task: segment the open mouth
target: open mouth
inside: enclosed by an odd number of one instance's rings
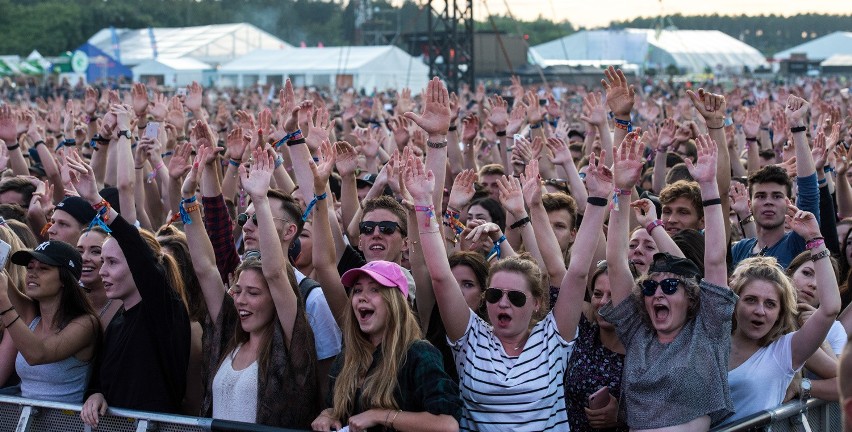
[[[358,314],[359,320],[364,321],[368,320],[375,314],[374,310],[361,308],[363,309],[358,309]]]
[[[250,312],[245,310],[239,310],[239,315],[241,320],[245,319],[254,314]]]
[[[752,320],[751,323],[753,326],[758,328],[762,326],[764,324],[762,321],[756,320]]]
[[[374,244],[369,247],[369,250],[374,251],[384,251],[385,249],[385,247],[383,245],[379,244]]]
[[[653,306],[654,317],[656,321],[665,321],[669,317],[670,311],[668,307],[661,304],[657,304]]]
[[[500,313],[497,317],[497,321],[498,325],[503,327],[507,326],[511,323],[512,319],[510,315],[504,313]]]

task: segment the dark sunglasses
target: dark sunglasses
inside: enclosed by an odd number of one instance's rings
[[[391,235],[395,233],[398,228],[402,234],[402,230],[398,223],[391,221],[381,221],[377,222],[373,221],[360,222],[359,227],[360,233],[363,235],[369,235],[374,232],[376,227],[378,227],[381,234]]]
[[[523,292],[512,290],[504,290],[497,288],[489,288],[485,290],[485,300],[489,303],[495,304],[499,302],[505,294],[512,305],[516,307],[523,307],[526,303],[527,297]]]
[[[676,278],[668,278],[658,282],[650,279],[649,279],[642,282],[642,292],[644,296],[653,296],[656,292],[658,286],[662,288],[663,293],[667,295],[671,295],[675,293],[681,280]]]
[[[256,227],[258,225],[256,213],[251,215],[245,213],[241,213],[237,215],[237,222],[240,227],[242,227],[248,222],[249,216]],[[279,218],[273,217],[272,220],[278,220],[282,221],[289,222],[289,220],[283,218]]]

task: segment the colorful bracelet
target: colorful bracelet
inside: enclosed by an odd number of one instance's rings
[[[664,225],[663,221],[659,219],[657,219],[647,224],[646,228],[647,234],[651,235],[653,230],[656,228]]]
[[[324,194],[318,195],[314,194],[313,199],[309,203],[305,211],[302,216],[302,222],[306,221],[312,210],[319,200],[323,200],[327,198],[327,192],[322,193]]]
[[[824,237],[815,237],[807,241],[806,246],[806,250],[810,250],[818,247],[825,244],[825,242]]]
[[[423,227],[429,227],[431,220],[434,215],[434,205],[424,206],[416,206],[415,204],[414,208],[415,212],[422,212],[426,213],[427,219]]]

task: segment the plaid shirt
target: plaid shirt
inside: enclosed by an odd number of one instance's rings
[[[237,268],[240,263],[240,258],[237,252],[233,238],[232,223],[223,197],[220,193],[217,197],[202,197],[202,201],[204,213],[204,220],[205,228],[212,244],[216,260],[216,264],[223,282],[227,285],[229,282],[228,276]]]

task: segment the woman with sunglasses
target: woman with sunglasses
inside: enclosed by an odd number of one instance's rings
[[[705,206],[706,248],[704,279],[698,284],[699,270],[690,260],[663,253],[655,256],[647,274],[636,282],[628,266],[627,242],[630,210],[627,203],[612,206],[607,243],[607,264],[612,296],[611,302],[600,309],[599,314],[613,325],[626,351],[622,384],[621,406],[626,414],[626,422],[631,429],[709,430],[711,424],[726,418],[732,411],[726,375],[730,345],[730,323],[736,297],[727,287],[727,276],[724,220],[716,177],[717,161],[716,143],[706,135],[697,139],[699,154],[697,164],[686,163],[690,173],[701,186]],[[614,182],[619,201],[626,200],[641,176],[643,164],[642,153],[643,147],[634,131],[626,136],[614,158]],[[646,228],[652,231],[662,228],[655,224]]]
[[[778,406],[784,399],[787,388],[796,373],[824,342],[841,308],[841,302],[837,281],[824,240],[820,233],[818,220],[811,213],[799,210],[791,205],[788,209],[786,220],[792,230],[807,240],[807,248],[816,278],[818,306],[797,331],[797,317],[796,290],[787,276],[778,266],[774,258],[756,257],[742,261],[734,272],[730,286],[740,296],[735,309],[728,379],[736,413],[728,422],[732,422],[756,412]]]
[[[547,307],[547,297],[542,271],[533,261],[515,257],[498,260],[490,269],[485,296],[487,313],[491,324],[478,317],[464,301],[462,291],[452,273],[444,252],[444,240],[431,203],[435,180],[432,172],[426,172],[420,159],[411,158],[405,166],[405,183],[414,201],[421,242],[437,302],[455,357],[464,405],[461,428],[468,430],[505,430],[516,427],[528,430],[542,430],[565,428],[568,421],[564,398],[563,375],[578,321],[592,254],[579,254],[572,261],[563,280],[555,308],[539,321]],[[588,244],[596,241],[605,215],[604,206],[589,206],[577,237],[577,244]],[[592,162],[587,182],[590,195],[604,201],[613,188],[605,169]],[[536,175],[524,182],[540,187],[540,178]]]
[[[197,275],[209,316],[204,320],[206,339],[209,343],[207,371],[208,380],[201,415],[213,418],[292,428],[307,428],[319,410],[316,370],[316,354],[313,337],[304,309],[294,290],[296,283],[292,273],[286,270],[286,258],[280,245],[279,230],[296,230],[295,223],[274,219],[267,193],[275,162],[268,151],[256,149],[253,153],[254,164],[249,171],[240,166],[240,176],[243,188],[251,197],[255,212],[251,217],[256,223],[260,257],[248,257],[236,268],[234,281],[227,294],[216,266],[213,247],[205,230],[197,204],[182,204],[192,223],[184,225],[193,266]],[[187,176],[182,189],[184,200],[194,197],[199,174],[202,169],[212,169],[196,162]],[[199,147],[198,160],[204,160],[213,150],[207,147]]]
[[[458,385],[445,373],[439,350],[423,340],[416,318],[408,304],[409,283],[402,267],[390,261],[374,260],[359,268],[347,271],[335,282],[330,277],[337,271],[332,259],[333,247],[324,250],[314,249],[316,270],[331,303],[347,302],[341,312],[344,348],[332,367],[328,406],[312,423],[313,430],[323,431],[338,430],[344,425],[354,432],[386,430],[411,431],[456,431],[461,413],[461,402],[458,396]],[[327,142],[321,144],[319,167],[309,162],[314,175],[314,195],[326,193],[328,179],[334,166],[335,153]],[[331,231],[328,224],[317,223],[317,241],[325,244],[331,244]],[[329,205],[320,200],[315,209],[314,220],[328,221]],[[345,287],[350,293],[347,299]]]

